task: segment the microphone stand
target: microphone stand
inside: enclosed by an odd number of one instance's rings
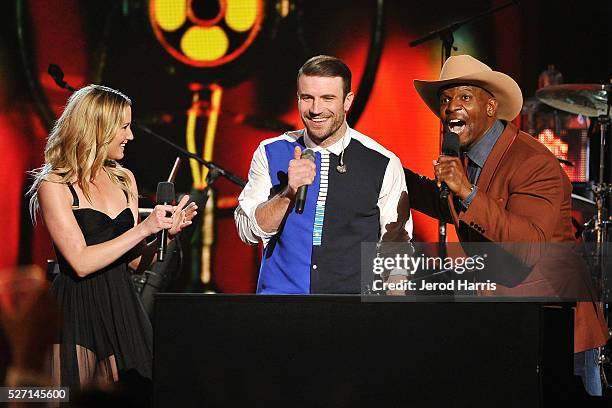
[[[246,181],[237,176],[211,161],[208,161],[190,152],[184,148],[163,137],[137,121],[135,121],[136,127],[145,133],[156,138],[157,139],[170,146],[184,156],[195,160],[209,169],[209,174],[214,173],[216,177],[212,177],[210,181],[214,181],[217,177],[222,176],[238,186],[243,187],[246,185]]]
[[[454,32],[463,26],[474,21],[493,14],[506,8],[515,5],[519,5],[518,0],[514,0],[507,3],[490,9],[470,17],[454,22],[439,29],[433,31],[409,43],[410,47],[415,47],[421,44],[434,39],[438,39],[442,42],[441,63],[441,68],[445,62],[451,55],[452,50],[458,51],[454,44]],[[446,254],[447,227],[445,222],[440,220],[438,224],[438,233],[439,255],[445,258]],[[440,128],[439,145],[441,146],[442,143],[443,129],[441,124]]]
[[[518,1],[514,0],[505,4],[490,9],[475,15],[453,23],[431,32],[409,43],[410,47],[414,47],[433,39],[438,38],[442,41],[444,61],[450,57],[451,49],[457,49],[453,47],[454,39],[453,33],[462,26],[484,17],[491,15],[508,7],[521,4]]]

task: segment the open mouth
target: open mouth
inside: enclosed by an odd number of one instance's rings
[[[466,123],[465,121],[458,119],[452,119],[447,122],[448,129],[452,132],[458,134],[459,134],[464,131]]]

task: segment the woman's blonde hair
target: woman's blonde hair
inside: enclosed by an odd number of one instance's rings
[[[77,183],[82,190],[87,200],[91,202],[89,183],[100,170],[106,171],[112,182],[119,186],[126,194],[128,201],[131,194],[131,180],[127,173],[116,161],[108,159],[108,147],[123,121],[125,109],[131,105],[131,100],[124,94],[108,87],[97,85],[88,85],[72,93],[62,114],[55,124],[49,135],[44,153],[44,166],[29,172],[35,179],[28,193],[30,197],[30,214],[34,222],[39,206],[37,192],[42,180],[70,184]]]

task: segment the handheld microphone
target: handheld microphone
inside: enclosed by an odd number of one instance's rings
[[[157,186],[156,199],[156,204],[161,205],[165,205],[172,204],[175,198],[174,185],[172,182],[159,182]],[[165,258],[165,254],[167,249],[167,239],[168,229],[162,229],[158,234],[159,245],[158,248],[157,259],[159,262],[163,262]]]
[[[301,214],[303,213],[307,195],[308,185],[303,185],[298,188],[296,195],[296,199],[295,208],[296,213]],[[310,149],[305,149],[301,154],[301,159],[308,159],[315,163],[315,157],[314,152]]]
[[[448,132],[443,135],[442,150],[442,154],[446,156],[459,157],[460,146],[460,142],[459,137],[456,133],[452,132]],[[450,191],[448,185],[442,181],[440,191],[440,199],[446,200],[449,195]]]

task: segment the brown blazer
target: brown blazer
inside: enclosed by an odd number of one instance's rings
[[[467,211],[459,211],[451,194],[447,202],[439,200],[439,191],[435,182],[405,169],[411,207],[432,217],[454,224],[461,242],[497,242],[516,259],[526,272],[517,276],[508,276],[504,286],[499,285],[495,295],[518,296],[575,297],[578,289],[582,292],[582,299],[590,299],[592,291],[587,271],[581,256],[571,249],[575,241],[571,221],[571,183],[555,157],[548,149],[528,134],[521,131],[509,122],[487,159],[477,182],[478,191]],[[575,321],[575,351],[581,351],[603,345],[607,339],[607,329],[600,310],[593,301],[577,302]]]

